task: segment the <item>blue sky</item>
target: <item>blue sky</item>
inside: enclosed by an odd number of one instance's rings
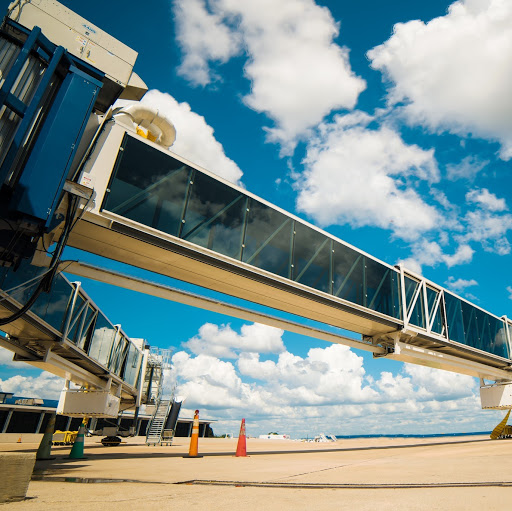
[[[512,51],[512,5],[506,0],[347,2],[302,0],[258,1],[207,0],[153,1],[150,9],[139,2],[81,2],[62,2],[140,53],[135,68],[151,90],[144,99],[174,122],[179,136],[172,150],[391,264],[400,262],[499,316],[512,314],[512,276],[510,270],[512,115],[510,62]],[[249,435],[274,431],[302,435],[328,431],[337,434],[475,431],[491,429],[501,414],[480,411],[477,382],[471,378],[383,360],[374,361],[368,354],[282,332],[83,280],[85,289],[115,323],[121,323],[128,335],[147,338],[151,345],[176,348],[174,374],[187,397],[187,409],[200,408],[206,416],[219,420],[216,433],[236,431],[241,417],[247,417]],[[22,390],[43,380],[48,390],[48,376],[4,364],[0,385]],[[64,257],[122,267],[70,249]],[[123,269],[156,280],[155,276],[127,268]],[[166,279],[172,285],[191,288]]]

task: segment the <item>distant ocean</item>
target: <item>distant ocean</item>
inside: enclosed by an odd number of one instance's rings
[[[339,439],[366,438],[431,438],[448,437],[467,436],[488,435],[492,432],[488,431],[483,431],[481,432],[459,433],[449,433],[427,434],[378,434],[356,435],[334,435]]]

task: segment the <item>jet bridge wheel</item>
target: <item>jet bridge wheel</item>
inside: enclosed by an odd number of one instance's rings
[[[101,442],[103,446],[118,446],[121,442],[121,438],[120,438],[116,436],[108,436],[106,437],[101,439]]]

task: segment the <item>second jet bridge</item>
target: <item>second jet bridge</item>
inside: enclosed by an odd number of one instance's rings
[[[384,348],[390,357],[449,369],[447,360],[459,360],[487,368],[460,372],[482,377],[505,380],[510,374],[510,339],[512,324],[506,317],[498,317],[459,297],[438,285],[402,268],[388,265],[196,165],[137,134],[136,128],[113,117],[105,122],[89,158],[84,163],[79,183],[94,189],[94,202],[74,228],[69,239],[69,245],[135,266],[282,311],[362,334],[366,341]]]

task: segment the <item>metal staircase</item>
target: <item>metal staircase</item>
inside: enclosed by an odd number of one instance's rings
[[[148,429],[146,440],[146,445],[159,445],[162,440],[162,434],[170,409],[172,403],[172,399],[164,399],[159,401],[156,409]]]

